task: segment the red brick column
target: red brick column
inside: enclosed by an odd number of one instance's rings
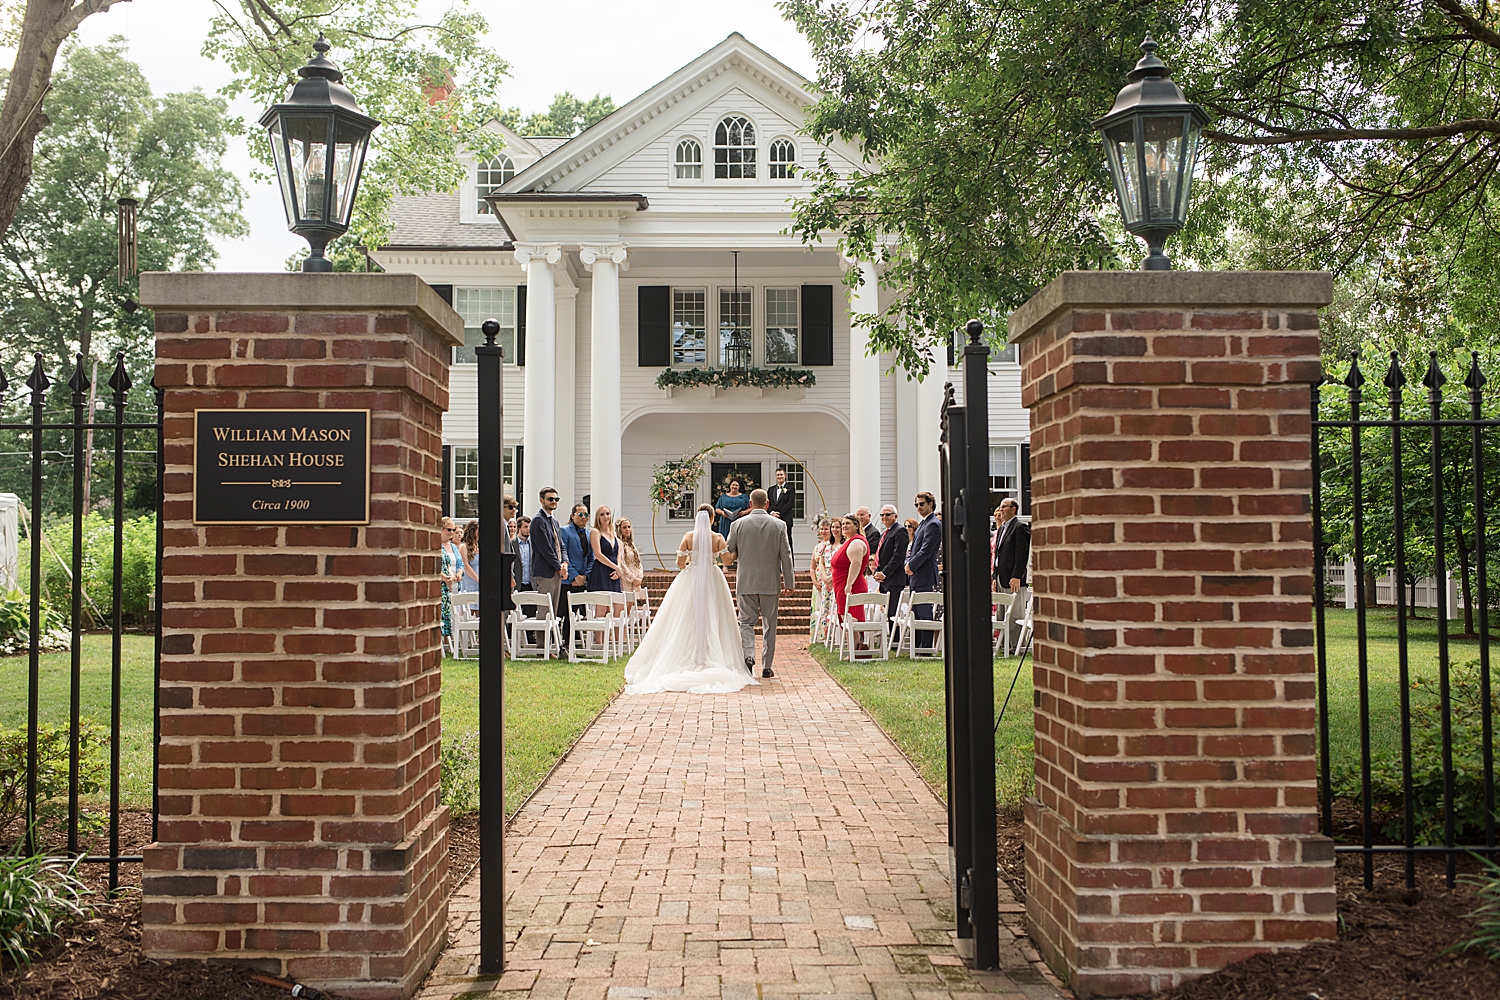
[[[1332,843],[1317,833],[1308,383],[1319,374],[1318,308],[1331,299],[1331,279],[1322,273],[1073,272],[1062,275],[1012,316],[1009,336],[1020,344],[1024,403],[1031,412],[1033,521],[1036,796],[1027,806],[1028,920],[1039,950],[1081,996],[1111,996],[1160,990],[1257,953],[1335,937]]]
[[[159,840],[144,851],[143,946],[151,957],[231,960],[357,996],[408,998],[443,944],[447,911],[447,809],[438,804],[440,661],[437,576],[441,417],[448,404],[449,346],[461,342],[462,321],[425,283],[409,275],[147,274],[142,278],[142,302],[156,310],[157,384],[165,389],[166,474]],[[194,526],[192,510],[194,408],[350,408],[371,410],[371,519],[368,526]]]

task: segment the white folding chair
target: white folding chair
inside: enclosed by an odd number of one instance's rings
[[[941,659],[944,654],[944,626],[936,612],[943,607],[944,597],[941,592],[920,592],[911,595],[907,619],[909,655],[913,658],[928,658]],[[923,633],[933,633],[935,637],[932,645],[925,648],[917,644],[917,637]],[[931,606],[934,611],[931,620],[916,616],[916,608],[926,605]]]
[[[612,595],[607,592],[570,592],[568,599],[571,635],[568,651],[569,662],[586,661],[608,663],[612,649],[613,618],[609,611],[612,606]]]
[[[1033,620],[1034,592],[1026,600],[1024,616],[1020,621],[1020,628],[1014,652],[1018,654],[1024,649],[1030,647],[1033,636]]]
[[[511,613],[510,622],[512,637],[512,658],[517,659],[549,659],[555,649],[560,653],[560,622],[555,612],[550,595],[538,592],[518,592],[513,595],[514,609]]]
[[[642,587],[627,595],[631,602],[629,610],[628,625],[631,637],[631,651],[638,647],[643,638],[650,621],[649,592],[646,588]]]
[[[611,592],[611,605],[610,614],[612,622],[616,655],[624,655],[634,650],[631,616],[634,595],[628,595],[622,592]]]
[[[478,619],[476,614],[479,595],[474,592],[460,592],[450,594],[453,654],[455,658],[472,658],[478,656]]]
[[[911,602],[912,592],[910,587],[904,587],[898,600],[897,612],[892,620],[891,641],[893,653],[898,656],[902,655],[903,648],[910,645],[911,637],[910,621],[911,617]]]
[[[847,659],[851,662],[876,659],[877,651],[881,660],[889,659],[890,648],[886,614],[888,603],[887,594],[868,593],[850,594],[846,600],[846,610],[842,626],[841,659],[847,654]],[[851,612],[856,607],[863,607],[864,620],[856,619]],[[862,650],[858,644],[862,638],[867,644]],[[860,656],[861,652],[869,655]]]
[[[991,620],[993,637],[992,655],[1000,653],[1003,646],[1008,646],[1008,626],[1007,621],[1009,614],[1010,594],[1001,592],[992,592],[992,616]]]
[[[1018,654],[1020,647],[1020,634],[1017,632],[1017,645],[1012,649],[1010,642],[1011,628],[1021,623],[1027,612],[1031,598],[1031,588],[1022,586],[1018,596],[1006,592],[1001,595],[1006,603],[1002,619],[1002,647],[1006,657]]]

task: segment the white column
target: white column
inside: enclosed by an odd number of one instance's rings
[[[921,487],[917,486],[917,399],[918,383],[906,368],[898,366],[895,372],[895,443],[896,494],[881,501],[895,504],[902,519],[910,515],[907,511],[912,508],[912,499]]]
[[[881,503],[881,467],[882,443],[880,413],[880,356],[869,354],[869,328],[851,321],[850,334],[850,507],[865,505],[876,511]],[[851,316],[855,313],[873,314],[879,312],[877,277],[874,266],[868,262],[858,261],[851,264],[860,268],[862,284],[849,295]]]
[[[555,301],[553,268],[561,259],[561,244],[538,244],[518,243],[515,247],[515,260],[527,273],[525,397],[523,440],[524,484],[533,497],[543,488],[555,487],[557,440],[553,406],[557,368],[556,359]]]
[[[604,245],[583,244],[580,253],[581,262],[593,275],[591,316],[590,469],[590,491],[594,506],[607,505],[618,520],[622,513],[621,342],[619,290],[619,272],[626,265],[627,249],[622,242]]]
[[[557,455],[554,468],[554,484],[568,506],[581,501],[587,490],[578,483],[578,464],[580,449],[587,444],[578,440],[576,413],[577,390],[581,375],[577,359],[577,302],[579,290],[564,269],[554,269],[556,306],[556,379],[554,384]]]
[[[941,410],[943,399],[943,387],[948,377],[946,354],[939,343],[932,365],[921,382],[916,385],[915,437],[916,441],[916,485],[912,497],[902,496],[901,504],[910,505],[916,491],[927,491],[940,498],[941,476],[938,449],[941,438]]]

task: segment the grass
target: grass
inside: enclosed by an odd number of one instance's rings
[[[902,659],[861,663],[840,662],[834,653],[815,645],[812,653],[886,731],[940,795],[946,795],[946,739],[942,661]],[[1356,612],[1330,608],[1326,613],[1329,690],[1330,754],[1335,772],[1357,768],[1360,758],[1358,659]],[[1399,753],[1400,696],[1395,610],[1380,608],[1367,612],[1367,659],[1369,680],[1372,754],[1377,756]],[[1002,807],[1015,807],[1030,792],[1032,763],[1031,672],[1028,658],[996,736],[997,800]],[[1437,622],[1428,609],[1425,618],[1408,621],[1409,676],[1437,676]],[[994,660],[997,715],[1015,671],[1015,658]],[[1478,641],[1450,638],[1450,662],[1457,664],[1478,657]],[[1462,627],[1455,620],[1449,631]]]
[[[624,659],[606,665],[531,661],[506,664],[506,792],[508,809],[514,810],[539,784],[559,757],[623,686]],[[128,634],[122,639],[121,760],[121,805],[134,808],[150,807],[151,797],[153,638]],[[445,740],[478,731],[478,673],[476,660],[443,660],[443,716]],[[110,703],[111,638],[106,634],[83,637],[81,664],[81,715],[93,718],[107,732]],[[39,702],[41,721],[59,726],[67,724],[71,653],[61,652],[41,656]],[[28,658],[23,655],[0,658],[0,726],[23,729],[27,726]]]

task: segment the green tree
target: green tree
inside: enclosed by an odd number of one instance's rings
[[[509,109],[499,118],[503,123],[521,135],[576,136],[617,109],[611,96],[598,94],[586,101],[565,91],[556,95],[547,111],[534,113],[523,118],[519,109]]]
[[[999,0],[782,0],[781,7],[811,42],[823,96],[811,111],[806,130],[821,142],[838,136],[861,145],[867,159],[853,172],[811,165],[812,193],[797,206],[795,229],[808,243],[833,235],[851,254],[882,261],[893,304],[873,320],[874,345],[911,364],[931,349],[924,331],[945,331],[973,314],[996,322],[1059,271],[1074,266],[1131,266],[1142,255],[1136,240],[1123,238],[1093,122],[1109,108],[1149,29],[1186,92],[1212,114],[1194,214],[1177,253],[1200,264],[1332,268],[1343,274],[1401,255],[1402,244],[1437,226],[1465,241],[1488,229],[1492,181],[1500,162],[1495,102],[1500,8],[1461,0],[1237,0],[1136,3],[1131,0],[1063,0],[1038,6]]]
[[[394,195],[457,190],[464,177],[458,154],[461,148],[490,157],[504,145],[500,137],[482,126],[501,115],[497,94],[509,66],[481,45],[487,22],[463,0],[458,0],[437,19],[423,19],[417,0],[223,0],[202,51],[205,56],[228,63],[236,75],[223,94],[248,97],[259,108],[280,102],[313,51],[312,44],[321,32],[334,47],[329,56],[339,63],[363,111],[382,122],[372,139],[355,204],[350,233],[329,249],[351,261],[358,257],[352,246],[379,247],[390,233],[389,208]],[[258,181],[270,178],[272,169],[268,145],[257,123],[247,123],[251,146],[263,169]]]

